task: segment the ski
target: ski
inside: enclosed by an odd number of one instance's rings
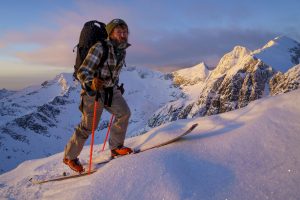
[[[33,184],[40,184],[49,182],[60,181],[73,178],[85,176],[93,173],[97,171],[95,170],[93,170],[89,173],[88,171],[80,173],[70,174],[72,175],[67,175],[66,176],[65,171],[63,175],[58,176],[47,179],[41,180],[31,178],[29,181]]]
[[[163,142],[159,144],[143,149],[138,148],[134,149],[134,154],[135,154],[146,151],[152,149],[161,147],[169,144],[175,142],[184,136],[188,134],[194,130],[198,125],[197,123],[195,124],[193,124],[188,130],[176,137],[165,142]]]
[[[176,137],[173,138],[169,140],[152,146],[147,148],[135,148],[133,149],[133,153],[127,155],[137,154],[148,150],[150,150],[156,148],[158,148],[172,143],[175,142],[181,138],[192,132],[198,125],[197,123],[195,124],[194,124],[187,130],[181,134]],[[96,162],[93,164],[98,165],[99,165],[107,163],[118,158],[109,158],[111,159],[102,160],[104,161]],[[123,157],[125,156],[121,156],[119,157]]]
[[[32,178],[30,180],[31,183],[36,184],[41,184],[49,182],[60,181],[68,179],[70,179],[85,176],[91,174],[95,172],[99,169],[99,166],[103,165],[110,162],[111,161],[116,159],[118,158],[111,158],[109,159],[108,159],[93,163],[95,167],[90,173],[88,171],[81,173],[79,173],[68,175],[64,173],[63,175],[58,176],[42,180],[40,180]],[[156,148],[158,148],[172,143],[175,142],[181,138],[192,132],[197,126],[199,124],[193,124],[190,128],[181,134],[169,140],[152,146],[147,148],[135,148],[133,149],[133,153],[127,155],[139,154],[137,153],[139,153]],[[119,157],[123,157],[125,156],[121,156]]]

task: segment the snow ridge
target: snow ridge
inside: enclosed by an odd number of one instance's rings
[[[284,36],[280,36],[270,41],[264,46],[260,49],[253,51],[252,55],[257,58],[262,60],[267,64],[273,67],[275,70],[280,71],[284,73],[286,72],[292,67],[300,63],[300,43],[288,37]]]

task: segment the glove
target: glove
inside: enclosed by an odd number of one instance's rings
[[[123,95],[125,91],[123,82],[120,86],[117,86],[117,89],[120,90],[122,95]]]
[[[94,78],[91,85],[91,89],[94,91],[98,91],[102,89],[103,89],[103,87],[104,81],[98,78]]]

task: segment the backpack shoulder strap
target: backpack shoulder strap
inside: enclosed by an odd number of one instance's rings
[[[103,49],[103,54],[100,60],[99,67],[103,67],[104,64],[108,57],[108,47],[106,42],[105,41],[101,41]]]
[[[106,42],[105,41],[101,41],[101,42],[103,49],[103,53],[101,57],[100,62],[98,66],[98,72],[96,73],[98,77],[101,77],[101,69],[104,65],[104,64],[106,61],[108,57],[108,47]]]

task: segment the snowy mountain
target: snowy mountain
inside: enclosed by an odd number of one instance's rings
[[[204,82],[207,77],[208,76],[210,71],[209,72],[207,65],[206,67],[205,63],[202,62],[192,67],[179,70],[172,73],[173,77],[173,80],[176,85],[186,86],[187,85],[194,85],[200,82]]]
[[[10,91],[3,88],[3,89],[0,90],[0,99],[1,99],[10,95],[14,93],[14,91]]]
[[[81,114],[78,108],[80,101],[80,92],[81,88],[79,82],[74,82],[71,74],[59,74],[54,80],[44,82],[42,85],[29,87],[1,99],[0,100],[0,114],[1,118],[0,127],[0,157],[1,161],[0,166],[1,173],[12,169],[25,160],[48,156],[63,150],[75,127],[80,121]],[[128,102],[132,112],[127,137],[141,134],[147,131],[147,122],[150,116],[161,106],[170,101],[178,99],[181,94],[180,90],[173,86],[172,80],[167,76],[159,72],[155,72],[147,69],[128,67],[122,72],[121,80],[125,85],[125,97]],[[104,112],[95,138],[96,142],[103,142],[110,116],[107,112]]]
[[[175,121],[155,128],[144,134],[126,140],[126,145],[133,147],[141,147],[146,146],[150,143],[156,143],[167,137],[173,136],[188,128],[191,124],[198,123],[198,127],[191,133],[175,143],[139,154],[122,157],[100,167],[94,174],[75,179],[71,179],[60,182],[52,182],[41,185],[32,185],[29,179],[50,177],[60,174],[64,171],[69,172],[68,168],[61,162],[63,152],[42,159],[26,161],[13,170],[0,176],[0,199],[28,199],[32,200],[39,199],[109,199],[113,200],[122,199],[142,199],[146,200],[159,199],[171,200],[178,199],[188,199],[193,200],[204,199],[217,200],[221,199],[246,200],[258,200],[265,199],[280,200],[285,199],[298,200],[300,196],[299,186],[300,182],[300,109],[299,105],[300,99],[300,89],[291,92],[275,96],[269,96],[250,103],[248,107],[217,115]],[[85,146],[80,158],[82,162],[86,164],[89,153],[89,146]],[[107,157],[110,153],[106,151],[101,154],[94,152],[99,159]]]
[[[270,64],[274,64],[266,58],[281,58],[281,63],[286,63],[284,70],[292,61],[296,61],[299,44],[290,38],[276,38],[260,49],[252,52],[243,46],[235,46],[232,51],[223,56],[214,70],[210,71],[203,62],[193,67],[179,70],[170,74],[165,74],[147,69],[135,67],[127,67],[121,74],[121,82],[125,83],[125,96],[132,113],[128,129],[127,138],[140,135],[162,124],[180,119],[193,118],[199,116],[208,116],[233,110],[244,107],[254,100],[271,95],[276,95],[297,89],[299,85],[299,65],[292,67],[288,70],[280,72]],[[78,107],[80,101],[79,94],[81,89],[79,84],[73,81],[72,75],[64,73],[49,81],[45,81],[41,85],[29,87],[19,91],[9,93],[3,90],[0,94],[5,94],[0,100],[0,160],[0,174],[12,169],[25,160],[44,157],[63,151],[65,145],[80,120],[81,114]],[[104,139],[110,116],[107,112],[104,112],[95,137],[96,143],[101,143]],[[263,55],[267,62],[256,58]],[[281,53],[289,56],[280,57]]]
[[[270,66],[274,69],[278,71],[285,72],[292,67],[300,63],[300,43],[290,38],[285,36],[280,36],[282,37],[277,37],[274,39],[270,41],[264,46],[260,49],[256,50],[252,53],[253,56],[261,60],[265,63]]]
[[[299,83],[299,66],[295,66],[299,61],[300,56],[299,51],[300,44],[293,40],[286,37],[278,37],[271,41],[261,49],[252,52],[246,48],[241,46],[237,46],[230,52],[223,56],[214,70],[210,72],[207,78],[200,84],[193,86],[189,88],[185,87],[182,88],[185,94],[186,99],[181,99],[167,104],[158,110],[150,119],[148,125],[154,127],[170,121],[174,121],[180,119],[191,118],[197,116],[203,116],[221,113],[237,109],[246,106],[252,101],[270,95],[279,94],[282,92],[298,88]],[[285,79],[285,84],[279,84],[279,81]],[[190,70],[189,74],[196,74],[196,71],[192,72]],[[288,90],[284,88],[290,86]],[[272,58],[275,58],[272,63]]]
[[[16,92],[13,95],[0,99],[0,112],[1,116],[0,129],[0,155],[1,161],[0,168],[1,172],[9,170],[13,168],[23,161],[28,159],[43,157],[62,150],[67,136],[72,130],[72,125],[75,125],[80,118],[80,116],[77,110],[79,100],[75,101],[80,91],[80,86],[72,81],[72,76],[65,74],[61,74],[53,80],[44,82],[39,86],[32,86]]]

